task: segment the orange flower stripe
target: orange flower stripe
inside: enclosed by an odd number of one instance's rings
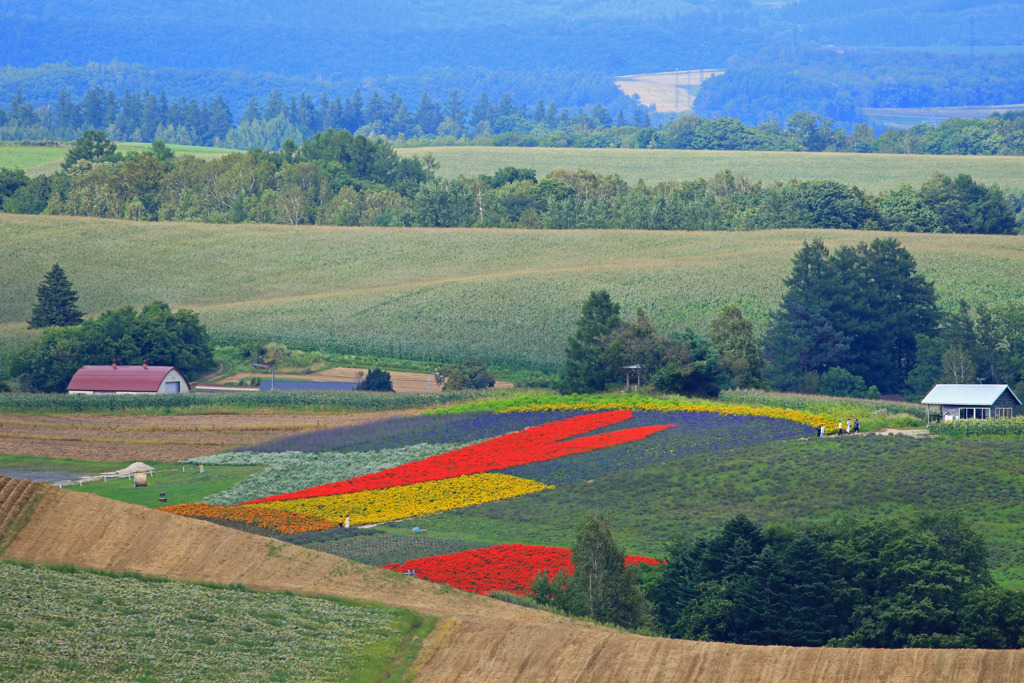
[[[204,519],[222,519],[254,525],[283,534],[294,534],[325,530],[337,526],[336,522],[288,511],[271,509],[260,509],[249,506],[220,506],[201,503],[189,503],[160,507],[159,510],[180,515]]]

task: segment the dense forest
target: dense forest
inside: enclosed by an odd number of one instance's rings
[[[329,129],[298,145],[288,141],[278,153],[255,149],[206,162],[187,156],[177,158],[163,142],[155,142],[147,152],[122,155],[101,131],[88,131],[70,149],[58,173],[30,178],[21,170],[0,169],[0,208],[11,213],[42,213],[145,220],[444,227],[468,226],[562,229],[746,230],[792,227],[1002,234],[1017,233],[1021,198],[1008,195],[999,187],[980,185],[964,174],[954,177],[937,175],[916,189],[907,185],[875,196],[834,181],[805,180],[765,185],[725,171],[707,180],[631,185],[615,175],[605,176],[584,170],[556,171],[539,180],[531,169],[503,168],[490,175],[439,180],[432,157],[399,158],[386,141]]]
[[[719,150],[870,152],[928,154],[1024,154],[1024,112],[1012,112],[983,119],[950,119],[937,126],[921,124],[910,129],[888,128],[880,135],[863,123],[848,133],[831,119],[806,112],[793,113],[782,125],[773,120],[750,127],[733,118],[659,117],[664,125],[655,125],[648,110],[628,100],[626,109],[613,110],[598,103],[587,109],[561,109],[554,100],[539,99],[532,104],[515,100],[509,92],[494,100],[484,91],[471,100],[455,89],[438,99],[423,91],[413,104],[395,92],[386,97],[377,89],[366,95],[360,88],[345,97],[314,97],[304,92],[287,98],[276,88],[265,101],[251,97],[237,119],[226,100],[170,99],[165,92],[127,91],[120,98],[114,91],[91,88],[80,99],[61,89],[53,103],[35,104],[19,89],[6,107],[0,105],[0,140],[72,141],[88,130],[102,130],[113,140],[253,149],[278,150],[287,139],[299,143],[325,130],[346,130],[373,137],[385,137],[399,144],[475,144],[505,146],[596,147]]]
[[[303,92],[332,99],[360,88],[414,100],[423,92],[438,100],[454,89],[497,99],[507,91],[519,102],[554,100],[559,108],[600,106],[629,113],[628,98],[615,90],[613,76],[683,69],[725,69],[725,75],[709,82],[695,105],[698,115],[732,117],[748,124],[785,119],[799,110],[830,118],[849,128],[865,119],[858,108],[885,106],[922,107],[1018,103],[1022,100],[1020,30],[1016,5],[992,2],[826,2],[752,3],[747,0],[565,3],[556,1],[503,4],[501,11],[464,0],[441,3],[389,2],[386,9],[365,0],[346,3],[343,13],[305,0],[282,7],[267,2],[202,4],[146,0],[116,9],[92,0],[68,0],[59,6],[8,3],[0,31],[7,68],[0,70],[0,101],[9,101],[20,86],[31,101],[53,102],[62,88],[78,98],[95,86],[105,90],[167,92],[169,97],[221,98],[237,113],[253,94],[264,100],[275,87],[287,98]]]

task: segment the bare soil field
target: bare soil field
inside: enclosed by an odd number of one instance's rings
[[[123,416],[70,415],[52,416],[0,416],[0,454],[118,462],[133,460],[172,462],[262,442],[300,432],[344,426],[352,426],[396,416],[417,414],[420,410],[405,410],[354,414],[213,414],[158,416]]]
[[[8,559],[228,584],[236,581],[251,588],[371,600],[443,616],[417,660],[419,681],[756,681],[1015,681],[1024,679],[1024,652],[968,650],[859,650],[824,648],[763,647],[681,641],[638,636],[496,601],[216,525],[67,490],[50,489],[3,555]]]
[[[439,393],[441,390],[432,374],[400,371],[390,371],[393,387],[396,393]],[[365,368],[353,368],[338,367],[307,374],[276,374],[276,379],[346,382],[358,382],[362,380],[366,372]],[[216,383],[222,385],[238,381],[245,378],[259,377],[269,382],[269,373],[239,372]],[[513,382],[495,382],[495,389],[514,388]]]

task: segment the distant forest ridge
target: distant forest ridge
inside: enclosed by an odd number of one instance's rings
[[[462,0],[351,0],[342,5],[303,0],[283,4],[269,0],[226,0],[215,3],[145,0],[118,5],[98,0],[63,0],[60,4],[5,2],[0,38],[7,64],[22,67],[64,61],[74,64],[117,61],[183,69],[228,68],[338,81],[410,75],[425,66],[437,68],[475,66],[488,70],[532,70],[557,67],[615,75],[725,65],[730,58],[751,59],[767,48],[821,46],[905,48],[939,46],[1012,46],[1020,44],[1019,4],[1005,1],[864,0],[854,3],[836,0],[801,0],[783,3],[753,3],[748,0],[600,0],[584,2],[510,0],[499,4]]]
[[[71,141],[91,130],[103,130],[112,140],[250,149],[278,150],[289,140],[298,144],[326,130],[345,130],[403,145],[483,145],[502,146],[763,151],[811,151],[914,154],[981,155],[1024,155],[1024,110],[978,119],[950,119],[937,126],[919,125],[909,129],[889,128],[879,135],[866,124],[859,124],[849,133],[825,117],[806,112],[793,113],[782,125],[774,121],[750,127],[731,117],[703,118],[684,114],[655,127],[645,107],[614,112],[599,104],[574,110],[560,109],[554,101],[518,102],[508,93],[494,101],[484,92],[471,102],[456,89],[440,100],[423,91],[416,103],[407,102],[396,92],[387,97],[375,90],[366,99],[359,88],[343,99],[301,93],[286,99],[277,89],[264,101],[252,98],[238,117],[224,100],[169,99],[164,92],[136,91],[119,95],[94,87],[79,99],[62,90],[54,103],[34,104],[19,89],[6,109],[0,104],[0,141]]]
[[[750,56],[700,60],[696,74],[712,73],[708,66],[724,67],[724,73],[701,83],[681,83],[680,102],[669,92],[656,101],[663,112],[692,101],[693,112],[705,118],[733,118],[751,127],[774,120],[782,123],[796,112],[807,112],[830,119],[849,131],[859,123],[891,125],[889,120],[876,121],[869,112],[875,109],[966,107],[992,107],[1024,103],[1024,54],[940,54],[899,50],[775,47],[764,49]],[[484,93],[494,102],[508,93],[516,103],[532,107],[541,99],[571,113],[599,105],[615,115],[620,108],[628,119],[641,100],[624,93],[616,84],[616,75],[627,71],[605,69],[596,64],[555,63],[551,66],[514,65],[494,69],[483,66],[434,67],[421,65],[413,72],[347,77],[339,71],[299,77],[207,66],[193,69],[148,66],[115,61],[76,67],[66,63],[26,67],[0,67],[0,102],[9,103],[19,90],[30,103],[55,104],[62,90],[79,99],[95,88],[116,93],[143,91],[166,93],[169,100],[221,98],[236,115],[244,110],[253,96],[262,101],[277,89],[285,100],[307,94],[314,100],[344,98],[359,90],[366,99],[377,90],[387,99],[396,94],[412,107],[424,93],[434,100],[444,100],[454,89],[473,99]],[[663,120],[650,111],[655,123]]]

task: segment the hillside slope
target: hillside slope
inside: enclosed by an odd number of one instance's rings
[[[0,354],[31,336],[24,328],[42,278],[55,262],[61,264],[79,294],[79,307],[89,315],[124,305],[143,306],[154,300],[197,311],[216,344],[283,342],[291,347],[445,362],[479,358],[496,367],[556,370],[563,364],[565,343],[590,291],[606,288],[628,316],[643,308],[663,332],[682,334],[688,325],[706,335],[710,321],[728,302],[739,305],[761,333],[781,298],[794,254],[804,242],[821,236],[829,248],[882,238],[897,238],[917,259],[920,272],[935,283],[940,306],[951,311],[962,297],[972,303],[1024,299],[1024,240],[1015,235],[957,235],[830,230],[783,230],[709,233],[652,231],[366,228],[237,224],[139,223],[82,218],[4,215],[0,220],[0,242],[6,246],[4,268],[0,270]],[[273,257],[254,258],[256,246],[273,251]]]
[[[680,641],[643,637],[582,623],[456,591],[304,549],[203,522],[115,502],[72,491],[51,489],[37,506],[29,522],[4,553],[4,558],[29,562],[70,565],[113,571],[131,571],[174,579],[225,583],[240,582],[252,588],[373,600],[445,616],[421,654],[419,679],[431,681],[603,681],[707,680],[726,681],[879,681],[1007,681],[1024,679],[1024,653],[1017,651],[857,650],[746,646]]]

